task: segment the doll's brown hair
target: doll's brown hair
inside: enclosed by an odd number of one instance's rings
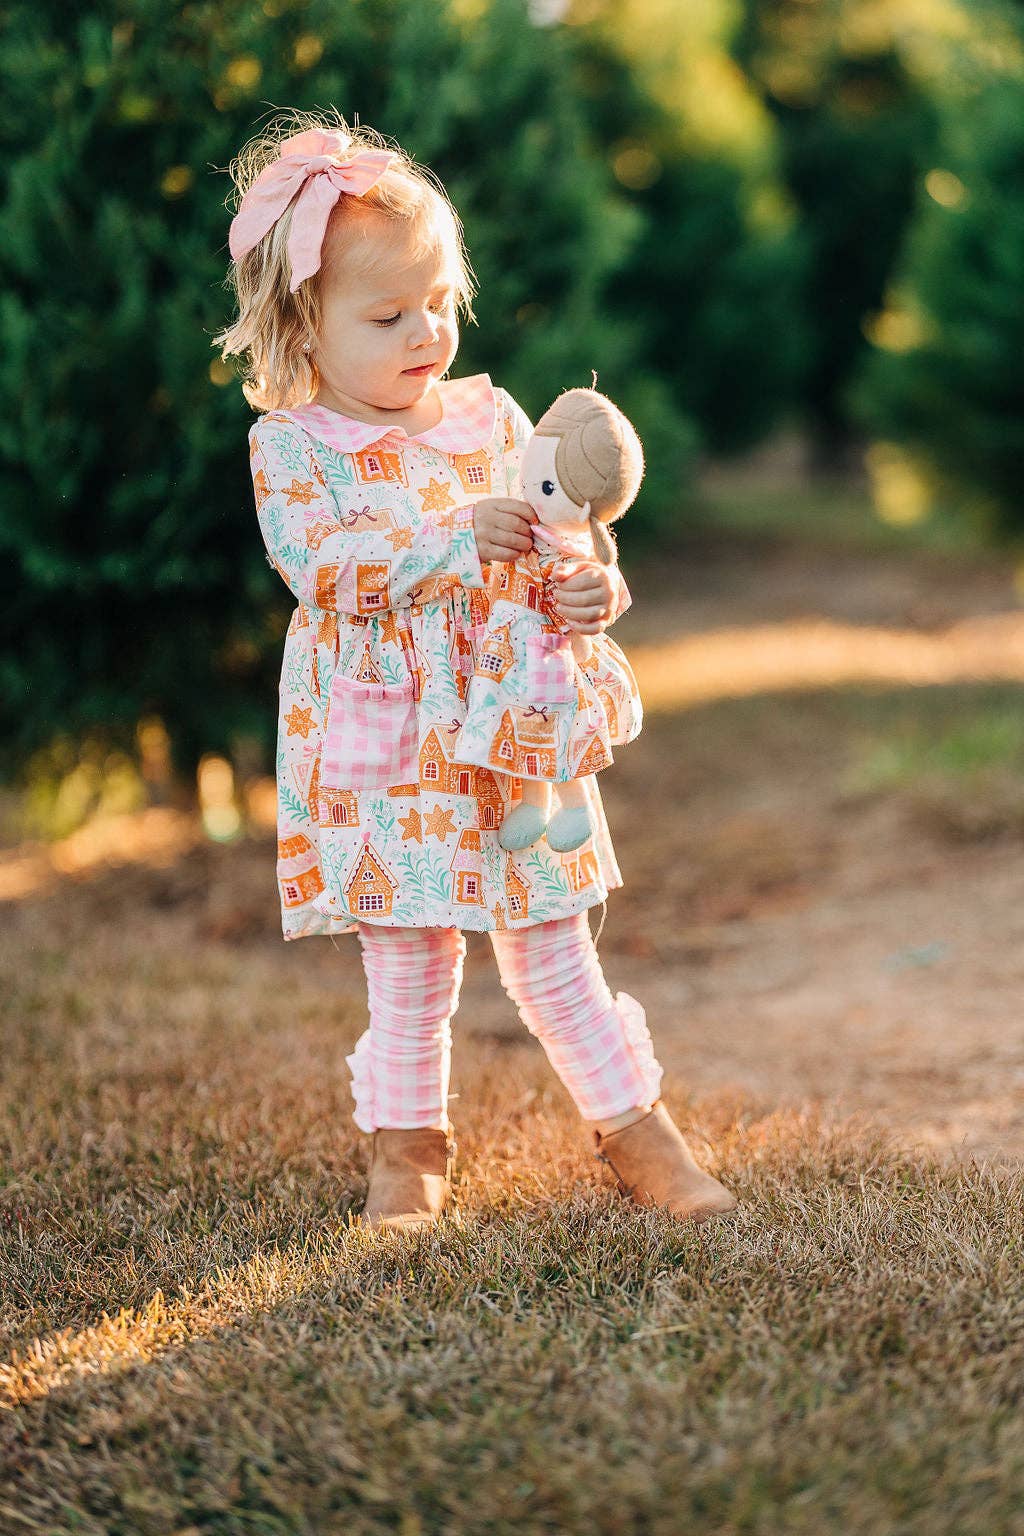
[[[615,561],[616,545],[606,526],[623,514],[636,498],[645,471],[642,444],[632,425],[610,399],[593,389],[578,388],[565,391],[542,416],[534,429],[538,435],[557,438],[555,469],[562,488],[576,505],[591,504],[590,526],[597,558],[606,565]]]

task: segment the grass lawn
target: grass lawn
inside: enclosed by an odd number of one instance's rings
[[[483,1531],[978,1533],[1020,1531],[1024,1477],[1024,1280],[1020,1174],[908,1154],[877,1128],[794,1111],[763,1114],[672,1091],[670,1102],[742,1204],[730,1217],[697,1228],[625,1204],[602,1176],[537,1050],[478,1046],[461,1066],[459,1218],[428,1234],[380,1237],[346,1224],[365,1153],[348,1119],[339,1057],[359,1026],[353,973],[339,974],[331,1019],[329,967],[310,978],[264,954],[237,963],[186,938],[175,921],[136,945],[111,926],[82,947],[57,935],[10,967],[4,1022],[3,1324],[11,1343],[2,1386],[0,1530],[64,1533]]]
[[[712,652],[715,625],[777,627],[781,669],[770,697],[750,681],[674,704],[667,684],[639,740],[601,777],[627,889],[611,896],[601,949],[610,981],[644,999],[666,1075],[664,1096],[702,1161],[740,1197],[737,1211],[697,1227],[625,1203],[590,1148],[564,1091],[498,991],[486,940],[472,941],[456,1035],[452,1113],[459,1141],[455,1215],[429,1234],[373,1235],[349,1224],[364,1190],[368,1141],[353,1127],[345,1056],[363,1027],[366,998],[354,939],[281,944],[268,836],[221,846],[200,842],[32,887],[27,854],[0,932],[0,1402],[1,1536],[323,1536],[327,1533],[805,1533],[809,1536],[1020,1536],[1024,1531],[1024,1025],[1020,1006],[1024,881],[1019,682],[885,683],[876,671],[861,685],[847,647],[842,686],[798,687],[785,624],[814,612],[855,640],[859,625],[910,635],[998,607],[989,575],[897,568],[890,552],[844,557],[705,566],[634,615],[637,652],[705,636]]]

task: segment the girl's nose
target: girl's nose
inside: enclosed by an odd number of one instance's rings
[[[440,320],[437,315],[427,312],[421,312],[417,319],[418,323],[414,326],[412,334],[412,345],[421,345],[432,344],[438,337]]]

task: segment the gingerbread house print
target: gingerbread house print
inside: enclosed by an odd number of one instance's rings
[[[264,469],[260,468],[253,477],[256,508],[259,510],[271,492],[269,480]]]
[[[305,755],[291,765],[291,776],[300,796],[306,803],[310,815],[315,817],[319,784],[320,763],[321,759],[319,751],[308,751]]]
[[[433,670],[428,659],[425,648],[417,648],[411,631],[408,627],[399,631],[400,642],[408,670],[414,684],[414,699],[421,698],[426,684],[432,676]]]
[[[353,454],[358,482],[366,484],[395,481],[407,486],[408,482],[403,455],[400,450],[383,447],[379,444]]]
[[[363,650],[359,666],[355,674],[355,680],[364,683],[383,683],[382,673],[373,661],[368,643]]]
[[[454,876],[453,898],[456,903],[483,905],[483,881],[480,831],[474,829],[467,829],[462,832],[451,866]]]
[[[500,901],[497,901],[492,911],[495,921],[495,930],[501,932],[507,930],[507,924],[505,918],[504,904]]]
[[[354,916],[375,915],[390,915],[397,882],[368,840],[364,846],[353,873],[345,885],[345,894],[350,911]]]
[[[475,774],[475,793],[477,798],[479,827],[486,830],[493,830],[498,827],[503,817],[503,801],[497,781],[489,769],[477,767]]]
[[[539,611],[543,594],[543,582],[525,565],[504,563],[500,566],[498,579],[494,589],[494,596],[534,611]]]
[[[528,893],[531,885],[510,860],[506,860],[505,889],[509,916],[515,920],[526,919],[529,914]]]
[[[443,793],[455,795],[471,795],[476,793],[476,770],[470,765],[462,765],[452,762],[443,744],[438,729],[432,727],[425,738],[420,750],[419,761],[420,781]]]
[[[459,626],[454,626],[452,640],[449,649],[449,658],[453,675],[460,700],[465,700],[468,690],[469,680],[474,668],[474,656],[472,644]]]
[[[368,563],[358,563],[356,567],[357,582],[356,597],[358,614],[367,614],[386,610],[390,607],[389,590],[390,561]]]
[[[571,891],[576,894],[587,885],[595,883],[597,879],[597,860],[592,847],[585,843],[581,848],[562,855],[561,862]]]
[[[336,563],[316,567],[315,573],[314,592],[314,603],[318,608],[325,609],[337,606],[337,579],[340,566]]]
[[[314,898],[325,890],[316,853],[310,840],[303,834],[296,834],[279,840],[278,847],[277,873],[282,902],[286,908],[294,908]]]
[[[533,713],[517,707],[514,711],[506,708],[491,745],[489,756],[491,765],[504,772],[521,774],[530,779],[545,778],[553,779],[556,774],[556,756],[554,744],[555,724],[541,707]]]
[[[612,758],[600,736],[595,735],[576,769],[577,778],[596,772],[612,763]]]
[[[296,606],[288,627],[288,633],[293,634],[310,626],[310,615],[308,609],[300,602]]]
[[[319,793],[319,811],[318,820],[322,826],[352,826],[359,825],[358,798],[352,790],[323,787]]]
[[[314,551],[318,551],[325,538],[334,531],[336,525],[322,519],[317,519],[307,525],[304,530],[307,547]]]
[[[476,675],[492,678],[497,681],[501,681],[515,662],[515,651],[510,641],[510,624],[497,627],[487,639],[480,651],[477,660],[475,670]]]
[[[612,695],[608,689],[598,688],[598,697],[604,710],[609,736],[614,739],[618,733],[618,712]]]
[[[492,482],[489,457],[484,449],[469,453],[452,455],[452,465],[464,490],[479,494],[490,494]]]

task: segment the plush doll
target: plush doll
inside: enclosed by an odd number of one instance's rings
[[[606,527],[632,505],[645,469],[641,445],[634,428],[611,401],[594,389],[573,389],[563,393],[541,418],[527,445],[521,467],[521,495],[537,512],[533,550],[513,563],[494,564],[491,570],[489,616],[478,639],[476,664],[467,695],[467,715],[453,752],[456,759],[520,777],[523,801],[504,819],[497,838],[501,846],[512,851],[529,847],[545,834],[551,849],[568,852],[581,846],[593,832],[583,777],[612,762],[606,714],[588,673],[576,664],[588,662],[594,647],[589,636],[571,634],[551,602],[556,573],[583,560],[612,564],[616,547]],[[552,784],[558,784],[559,809],[551,816]]]

